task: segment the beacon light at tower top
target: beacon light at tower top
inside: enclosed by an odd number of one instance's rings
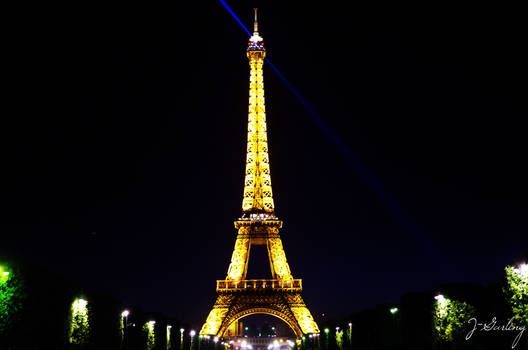
[[[255,9],[254,30],[253,34],[250,38],[248,44],[248,51],[258,50],[261,51],[265,51],[263,40],[263,38],[259,35],[258,30],[257,11],[256,7]]]

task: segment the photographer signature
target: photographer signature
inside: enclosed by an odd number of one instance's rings
[[[477,318],[472,318],[468,320],[468,323],[473,323],[473,327],[467,334],[465,339],[468,340],[473,336],[475,330],[488,332],[491,331],[519,331],[512,344],[511,348],[514,349],[518,344],[523,334],[526,329],[526,326],[516,326],[512,325],[513,318],[510,319],[507,324],[503,325],[498,325],[497,322],[496,317],[493,317],[490,323],[478,323]]]

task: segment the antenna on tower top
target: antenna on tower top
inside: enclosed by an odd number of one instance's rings
[[[258,29],[257,12],[258,8],[254,8],[254,14],[255,12],[254,19],[254,33],[258,33]]]

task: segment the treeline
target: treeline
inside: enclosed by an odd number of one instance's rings
[[[0,265],[0,350],[39,349],[127,349],[134,350],[189,349],[190,339],[188,325],[160,313],[147,312],[138,306],[130,307],[111,295],[88,289],[83,286],[54,274],[39,267],[18,262],[1,260]],[[187,330],[180,333],[181,328]]]
[[[503,280],[489,286],[458,284],[441,285],[427,291],[406,294],[394,305],[383,304],[374,308],[350,314],[347,318],[337,321],[319,323],[321,333],[317,335],[307,335],[303,337],[299,348],[309,350],[370,350],[483,349],[528,349],[528,265],[522,265],[506,267]],[[197,330],[191,330],[189,326],[162,313],[147,312],[138,306],[131,307],[110,295],[92,290],[38,267],[11,261],[0,261],[0,350],[45,349],[67,349],[194,350],[218,350],[227,348],[222,339],[198,336]]]
[[[387,349],[395,350],[399,349],[412,350],[441,349],[493,350],[502,349],[528,349],[528,329],[528,315],[525,310],[528,306],[527,289],[521,291],[525,293],[525,299],[520,299],[525,309],[517,309],[512,306],[510,287],[505,277],[504,281],[488,286],[461,284],[441,285],[424,292],[408,293],[401,298],[399,304],[380,304],[374,308],[350,314],[347,318],[337,321],[332,321],[320,324],[321,334],[314,345],[312,339],[307,339],[309,347],[328,349],[349,349],[360,350]]]

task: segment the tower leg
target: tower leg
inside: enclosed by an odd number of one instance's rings
[[[272,273],[275,278],[283,280],[289,280],[293,279],[289,266],[287,262],[281,239],[278,236],[273,238],[268,238],[267,243],[268,253],[271,264],[272,269]]]
[[[231,260],[228,270],[227,279],[238,281],[244,279],[246,275],[250,249],[250,239],[248,238],[238,236],[236,240],[235,246]]]

